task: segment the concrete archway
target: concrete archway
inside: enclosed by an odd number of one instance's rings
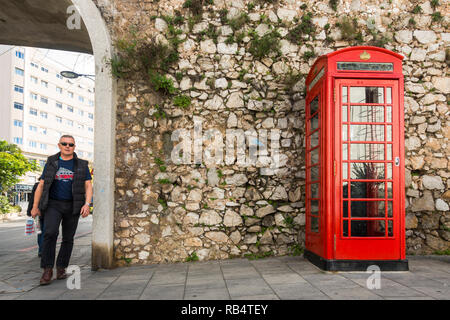
[[[95,94],[94,153],[94,166],[95,170],[94,189],[94,203],[95,211],[92,230],[92,269],[113,267],[113,234],[114,212],[114,177],[116,98],[116,86],[111,74],[108,62],[112,55],[112,44],[108,30],[100,12],[95,3],[91,0],[0,0],[0,43],[5,44],[29,46],[89,53],[93,53],[95,58],[96,90]],[[71,30],[67,28],[67,8],[75,4],[84,24],[80,30]]]

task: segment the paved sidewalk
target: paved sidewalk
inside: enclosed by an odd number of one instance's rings
[[[425,257],[409,256],[410,272],[383,272],[381,276],[381,289],[371,291],[365,286],[369,274],[362,272],[323,272],[301,257],[284,256],[258,260],[236,259],[220,261],[197,262],[157,265],[134,266],[109,270],[91,271],[87,264],[81,265],[81,290],[68,290],[64,280],[54,280],[49,286],[36,286],[40,276],[36,271],[26,276],[22,275],[23,292],[0,293],[0,299],[48,299],[53,300],[90,299],[166,299],[185,300],[203,299],[208,300],[231,299],[268,300],[289,299],[366,299],[370,300],[391,299],[450,299],[450,257],[441,257],[437,256]],[[81,256],[75,256],[72,262],[80,261]]]

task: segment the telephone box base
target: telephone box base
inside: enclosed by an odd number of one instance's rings
[[[304,257],[312,263],[321,269],[327,271],[367,271],[367,267],[374,265],[379,267],[381,271],[409,271],[408,263],[408,259],[400,260],[328,260],[323,258],[312,252],[305,250],[304,253]]]

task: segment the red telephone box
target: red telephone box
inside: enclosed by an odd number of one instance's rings
[[[386,49],[366,46],[357,46],[339,50],[319,57],[312,67],[306,81],[306,195],[306,230],[305,257],[323,270],[355,270],[366,271],[368,266],[375,265],[382,270],[408,270],[408,261],[405,259],[404,129],[402,56]]]

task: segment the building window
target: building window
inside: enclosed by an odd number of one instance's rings
[[[92,113],[88,113],[88,115],[89,119],[93,119],[94,115]]]
[[[39,128],[39,133],[45,135],[47,134],[47,128]]]
[[[73,107],[71,106],[67,106],[67,111],[74,113],[73,112]]]
[[[23,122],[19,120],[14,120],[14,126],[19,127],[23,127]]]
[[[84,111],[82,110],[78,110],[78,113],[80,116],[84,116]]]
[[[68,96],[71,98],[75,97],[74,96],[73,92],[68,92]]]
[[[32,125],[29,125],[29,130],[33,132],[37,132],[37,127]]]
[[[82,124],[78,124],[78,129],[83,130],[84,130],[84,125]]]
[[[20,76],[24,76],[24,70],[21,69],[16,67],[15,69],[15,73]]]
[[[13,143],[15,144],[19,144],[22,145],[23,143],[23,138],[18,137],[14,137],[13,139]]]
[[[35,68],[39,68],[40,67],[36,64],[32,62],[31,61],[30,65]]]
[[[31,76],[30,77],[30,81],[33,83],[37,84],[38,81],[37,77]]]
[[[42,112],[41,110],[40,114],[41,118],[47,119],[48,117],[48,113],[46,112]]]
[[[84,97],[80,96],[78,96],[78,100],[81,102],[84,102]]]
[[[42,143],[40,143],[40,149],[42,150],[46,150],[47,149],[47,145]]]
[[[93,107],[94,105],[94,101],[93,100],[89,100],[88,105],[89,103],[89,106]]]
[[[56,73],[56,77],[60,79],[63,79],[63,75],[62,77],[59,73]]]
[[[32,115],[37,116],[37,109],[31,108],[30,109],[29,113]]]
[[[62,118],[57,116],[56,117],[56,122],[58,123],[62,123]]]
[[[43,103],[48,104],[48,98],[46,97],[41,96],[40,101]]]
[[[62,94],[62,90],[63,92],[62,88],[58,87],[56,87],[56,92],[60,94]]]
[[[23,104],[16,102],[14,102],[14,108],[19,110],[23,110]]]
[[[58,102],[55,102],[55,106],[60,109],[62,109],[63,106],[62,103]]]
[[[38,95],[34,93],[30,93],[30,98],[33,100],[37,100]]]
[[[83,151],[78,151],[78,153],[79,157],[83,157],[84,155]]]
[[[19,59],[24,59],[24,53],[19,51],[16,51],[15,53],[16,57],[21,58]]]
[[[21,93],[23,93],[23,87],[16,85],[14,87],[14,91]]]
[[[44,67],[41,67],[41,71],[48,73],[48,69]]]
[[[88,127],[88,131],[91,132],[93,132],[94,131],[92,127]]]
[[[68,126],[72,126],[73,128],[73,121],[71,120],[67,120],[66,123]]]
[[[37,142],[35,141],[29,141],[29,146],[33,148],[36,148],[37,146]]]
[[[47,88],[48,88],[48,82],[43,80],[41,80],[41,85]]]

